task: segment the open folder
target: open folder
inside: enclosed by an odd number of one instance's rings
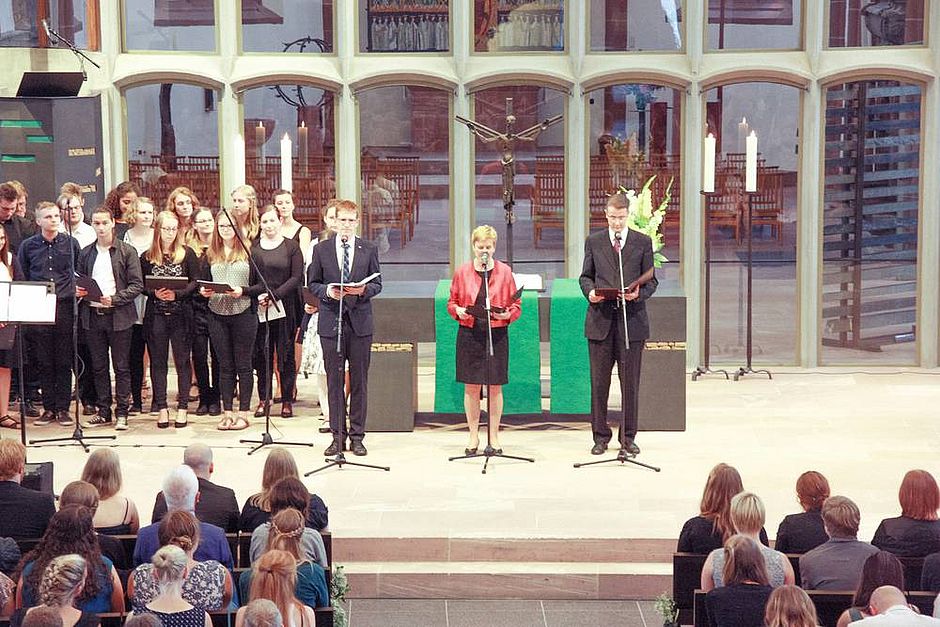
[[[505,313],[510,305],[520,299],[524,290],[524,287],[520,287],[512,296],[509,303],[505,306],[490,305],[490,313]],[[485,309],[481,306],[474,304],[467,308],[467,312],[476,318],[481,319],[485,319],[486,315]]]
[[[651,268],[645,272],[638,278],[627,285],[624,290],[624,294],[632,292],[651,280],[654,275],[654,268]],[[610,288],[595,288],[594,291],[596,295],[601,297],[606,300],[616,300],[620,298],[621,294],[620,288],[615,287]]]
[[[347,282],[342,284],[343,287],[358,287],[363,286],[380,276],[380,273],[374,273],[359,281],[353,282]],[[339,283],[328,283],[328,289],[335,287],[336,289],[340,288],[341,284]]]

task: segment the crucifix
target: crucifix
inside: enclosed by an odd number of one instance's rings
[[[513,226],[515,219],[513,209],[514,205],[515,147],[517,141],[534,142],[543,131],[562,120],[562,115],[556,115],[517,133],[512,130],[516,120],[513,114],[513,98],[506,98],[506,130],[502,133],[482,124],[457,115],[456,120],[466,125],[472,134],[479,138],[485,144],[496,142],[501,155],[502,176],[503,190],[502,194],[507,230],[506,237],[507,263],[511,268],[513,264]]]

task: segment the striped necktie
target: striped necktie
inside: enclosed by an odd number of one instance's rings
[[[342,243],[343,251],[342,276],[342,283],[348,283],[350,279],[349,249],[349,243]]]

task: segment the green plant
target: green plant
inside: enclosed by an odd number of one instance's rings
[[[665,625],[674,625],[678,623],[679,610],[671,596],[666,592],[664,592],[654,600],[654,607],[663,619]]]
[[[627,227],[647,235],[652,241],[655,268],[660,268],[668,259],[660,252],[664,246],[664,238],[660,230],[671,195],[671,189],[675,179],[671,179],[658,206],[654,210],[651,186],[656,177],[655,175],[647,180],[639,194],[634,190],[630,190],[620,187],[618,191],[626,195],[629,203],[627,219]]]
[[[347,616],[343,604],[346,599],[346,595],[349,590],[348,580],[343,566],[335,566],[332,575],[330,590],[331,605],[334,607],[334,627],[347,627]]]

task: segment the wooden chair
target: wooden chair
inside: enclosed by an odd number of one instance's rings
[[[612,169],[606,157],[602,155],[591,156],[589,175],[589,187],[588,191],[589,207],[589,230],[606,227],[607,223],[605,212],[607,200],[614,190]]]
[[[751,226],[770,226],[771,236],[779,242],[781,240],[782,224],[781,216],[783,212],[783,174],[775,169],[766,168],[758,172],[758,191],[751,197],[752,207],[752,217]]]
[[[543,228],[555,228],[564,230],[565,202],[564,177],[565,173],[564,158],[560,156],[536,156],[535,184],[531,199],[534,240],[534,246],[538,248]]]
[[[375,182],[380,181],[380,174],[376,173],[363,171],[363,180],[364,186],[363,201],[364,230],[367,239],[374,240],[380,229],[399,229],[401,247],[404,248],[409,230],[409,223],[408,212],[405,205],[408,198],[408,193],[403,194],[401,188],[396,185],[390,186]]]
[[[735,172],[724,171],[716,174],[716,194],[708,199],[709,211],[707,227],[731,227],[736,244],[741,242],[742,216],[742,210],[746,201],[743,191],[743,176]]]

